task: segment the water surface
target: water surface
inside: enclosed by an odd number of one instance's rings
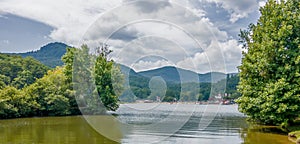
[[[102,143],[109,144],[115,144],[116,142],[104,137],[105,133],[109,133],[109,127],[117,127],[118,134],[116,141],[123,143],[153,143],[153,142],[170,144],[177,143],[195,143],[212,144],[216,143],[229,144],[292,144],[288,139],[287,135],[276,128],[253,125],[246,122],[244,115],[238,112],[236,105],[214,106],[207,107],[202,105],[184,104],[175,105],[165,104],[127,104],[121,105],[120,109],[116,112],[117,116],[110,120],[113,117],[105,118],[108,116],[96,116],[92,118],[94,120],[91,126],[83,116],[59,117],[29,118],[0,120],[0,144],[51,144],[55,143],[60,144],[81,144],[85,143],[90,144]],[[126,127],[111,124],[115,120]],[[99,129],[105,126],[105,129],[100,130],[103,134],[99,134]],[[163,127],[157,123],[164,123]],[[177,125],[181,127],[176,131]],[[155,128],[158,124],[160,128]],[[105,122],[103,118],[107,120]]]

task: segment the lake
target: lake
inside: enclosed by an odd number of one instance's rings
[[[237,111],[237,105],[207,105],[185,104],[171,104],[142,103],[138,104],[122,104],[117,112],[112,113],[114,116],[80,116],[58,117],[29,118],[0,120],[0,144],[51,144],[55,143],[64,144],[81,144],[85,143],[90,144],[103,143],[107,144],[122,143],[163,143],[167,144],[180,143],[194,143],[213,144],[217,143],[228,144],[293,144],[288,139],[287,135],[274,127],[269,127],[250,124],[246,122],[245,116]],[[113,141],[105,137],[113,139]]]

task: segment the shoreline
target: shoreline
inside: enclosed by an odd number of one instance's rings
[[[300,130],[298,131],[293,131],[289,133],[288,134],[289,140],[297,144],[300,144]]]

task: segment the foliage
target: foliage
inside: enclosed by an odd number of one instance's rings
[[[119,99],[118,98],[121,94],[123,90],[122,85],[123,87],[123,79],[122,74],[119,68],[115,66],[113,61],[108,59],[107,55],[108,56],[112,51],[109,50],[107,45],[104,45],[100,47],[99,55],[97,56],[95,65],[94,70],[94,74],[96,87],[102,103],[106,108],[106,109],[114,111],[118,109],[119,105],[118,104]]]
[[[99,103],[103,104],[107,110],[117,110],[118,106],[119,97],[123,91],[123,77],[119,67],[113,64],[115,64],[112,60],[108,60],[108,56],[111,52],[105,44],[99,48],[97,55],[90,54],[89,49],[86,45],[82,45],[80,49],[67,49],[67,52],[63,58],[63,61],[66,63],[64,72],[66,76],[69,83],[72,83],[70,87],[74,86],[77,94],[76,95],[80,106],[84,108],[85,107],[90,109],[90,111],[96,111],[99,107]]]
[[[24,58],[17,56],[8,55],[4,54],[0,54],[0,70],[1,68],[0,74],[0,78],[1,82],[0,83],[0,87],[5,87],[3,86],[9,85],[13,86],[19,89],[31,84],[37,79],[43,77],[43,75],[50,69],[31,57]]]
[[[67,91],[66,91],[71,97],[69,98],[70,102],[71,110],[70,110],[72,114],[80,114],[80,109],[79,111],[78,107],[81,106],[85,105],[83,101],[78,99],[80,98],[78,96],[77,98],[74,90],[73,75],[73,68],[75,53],[79,51],[77,49],[68,47],[66,51],[66,52],[62,58],[62,60],[64,63],[64,65],[63,72],[66,78],[66,83]]]
[[[69,86],[66,77],[63,72],[63,68],[58,68],[48,72],[45,76],[43,72],[49,69],[35,60],[31,58],[22,58],[18,56],[2,55],[1,53],[0,57],[2,58],[1,65],[0,65],[3,69],[2,74],[0,74],[1,81],[0,98],[0,118],[11,118],[20,117],[37,116],[60,115],[78,114],[78,107],[72,103],[75,99],[73,92],[69,88]],[[12,73],[7,72],[12,69]],[[40,77],[40,79],[36,79]]]
[[[16,89],[16,88],[9,86],[6,87],[0,91],[0,118],[11,118],[23,116],[28,116],[31,110],[31,105],[34,105],[29,103],[28,98],[23,95],[21,91]]]
[[[69,98],[71,98],[71,97],[67,92],[68,87],[66,85],[66,77],[64,76],[62,68],[57,68],[57,69],[47,72],[49,73],[42,78],[36,81],[35,83],[24,89],[25,93],[30,97],[32,97],[33,101],[35,101],[39,104],[35,108],[36,113],[34,115],[46,116],[51,115],[66,115],[71,114],[70,111],[71,106],[70,108]]]
[[[216,89],[214,93],[216,94],[221,93],[226,93],[227,96],[224,97],[224,99],[229,100],[236,99],[240,97],[240,93],[237,90],[237,86],[239,82],[239,78],[238,74],[227,74],[227,78],[222,80],[217,83],[213,84],[215,88]],[[225,89],[224,90],[224,85],[226,85]]]
[[[136,73],[129,75],[128,84],[130,85],[124,87],[124,78],[119,65],[116,65],[114,61],[107,58],[111,52],[106,45],[101,46],[96,54],[91,54],[89,49],[86,45],[82,45],[80,49],[72,48],[67,48],[62,60],[65,63],[63,67],[58,67],[51,70],[46,66],[34,59],[30,57],[23,58],[19,56],[12,55],[0,54],[0,118],[14,118],[19,117],[42,116],[75,115],[80,114],[80,110],[87,110],[92,113],[99,113],[99,104],[105,106],[106,110],[116,110],[119,106],[119,99],[126,102],[133,102],[138,99],[147,99],[156,100],[156,96],[161,97],[162,101],[174,101],[174,99],[186,101],[208,100],[211,94],[211,83],[187,82],[181,84],[175,81],[168,81],[164,82],[158,79],[151,79],[147,76]],[[235,85],[238,80],[231,81],[231,76],[227,81],[230,87],[228,91],[234,92]],[[49,48],[43,48],[35,53],[45,52]],[[174,72],[175,68],[167,68],[168,72]],[[189,71],[181,70],[182,72],[193,73]],[[206,80],[210,80],[212,76],[209,76]],[[214,85],[221,85],[219,82]]]
[[[300,110],[300,80],[300,47],[299,43],[300,27],[300,2],[297,0],[289,0],[277,2],[273,0],[269,0],[263,8],[260,8],[261,16],[256,24],[250,24],[248,30],[241,31],[240,38],[248,52],[243,54],[242,65],[239,67],[240,71],[240,82],[238,88],[242,96],[238,101],[240,111],[244,113],[254,120],[267,124],[280,124],[284,122],[290,122],[299,116]]]

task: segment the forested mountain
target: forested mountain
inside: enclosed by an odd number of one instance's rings
[[[211,83],[209,82],[215,83],[223,79],[226,79],[227,75],[227,74],[218,72],[212,72],[203,74],[199,74],[195,72],[188,70],[183,69],[170,66],[163,67],[155,69],[140,72],[136,72],[130,68],[124,65],[121,65],[121,68],[122,72],[126,74],[126,75],[129,74],[132,76],[137,76],[142,77],[151,78],[155,76],[159,76],[163,78],[166,82],[183,83],[195,82],[198,83],[198,82],[205,83]],[[233,74],[229,74],[230,75],[236,75],[236,73],[231,73]]]
[[[156,96],[160,96],[163,101],[173,101],[175,97],[178,100],[189,101],[208,100],[212,96],[216,95],[219,93],[226,93],[230,95],[227,99],[233,99],[238,98],[239,94],[236,89],[236,87],[239,81],[237,74],[227,74],[214,72],[205,74],[198,74],[194,72],[174,67],[164,67],[152,70],[140,72],[136,72],[132,69],[124,65],[120,65],[121,71],[125,76],[126,84],[126,88],[125,92],[121,95],[120,100],[126,102],[132,102],[138,99],[156,100]],[[166,93],[164,94],[157,93],[156,91],[151,91],[150,84],[156,81],[156,85],[160,85],[156,88],[165,87]],[[155,80],[154,76],[159,76],[163,79],[157,79]],[[181,77],[184,77],[183,81],[180,81]],[[165,86],[162,82],[160,81],[165,81]],[[214,90],[211,89],[213,86]],[[224,90],[224,86],[226,87]]]
[[[148,99],[155,100],[158,94],[152,92],[149,86],[153,77],[157,76],[161,77],[160,81],[154,80],[155,85],[163,84],[165,81],[165,85],[161,85],[161,87],[166,87],[166,93],[164,97],[162,97],[162,101],[172,101],[174,98],[179,99],[181,96],[185,97],[181,100],[187,101],[208,100],[211,95],[215,95],[220,92],[220,93],[224,93],[225,90],[221,91],[225,83],[225,79],[227,78],[226,83],[227,84],[225,92],[231,94],[232,98],[238,97],[239,95],[236,90],[236,86],[239,80],[236,74],[227,74],[216,72],[201,74],[192,71],[174,67],[170,66],[163,67],[146,71],[136,72],[129,67],[120,64],[120,68],[125,77],[126,84],[125,91],[120,98],[123,101],[132,102],[138,99]],[[23,53],[19,53],[22,57],[26,57],[30,56],[38,60],[48,66],[53,68],[54,67],[63,65],[61,58],[66,52],[66,47],[69,47],[65,44],[56,42],[57,43],[51,43],[44,46],[39,50],[33,52]],[[186,91],[181,95],[182,87]],[[217,89],[212,94],[211,88]],[[12,83],[14,78],[10,78],[10,83]],[[25,58],[28,59],[33,59],[31,58]],[[22,85],[18,87],[23,87]],[[32,80],[29,82],[32,83]]]
[[[50,43],[42,47],[41,48],[40,50],[23,53],[14,53],[14,55],[19,55],[23,57],[28,57],[30,56],[38,60],[47,66],[54,68],[57,66],[62,66],[63,64],[61,58],[66,52],[66,48],[69,47],[69,46],[63,43],[57,42],[53,43]]]
[[[154,76],[161,76],[165,81],[170,82],[180,83],[182,82],[186,83],[187,82],[211,82],[215,83],[221,80],[226,78],[226,74],[217,72],[206,73],[204,74],[199,74],[192,71],[174,67],[170,66],[149,70],[148,71],[136,72],[130,68],[124,65],[120,65],[120,67],[123,73],[126,73],[131,75],[134,76],[150,78]],[[14,55],[19,55],[23,57],[27,57],[30,56],[36,59],[47,66],[54,68],[57,66],[62,66],[63,64],[61,58],[66,52],[66,48],[70,46],[63,43],[57,42],[53,43],[50,43],[44,46],[39,50],[25,53],[14,53]]]

